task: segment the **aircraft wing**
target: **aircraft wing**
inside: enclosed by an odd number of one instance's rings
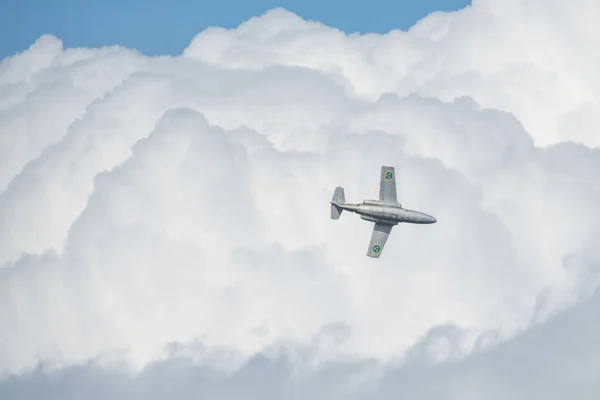
[[[380,189],[380,194],[379,199],[383,201],[393,202],[397,202],[397,196],[395,175],[395,171],[394,167],[381,166]]]
[[[374,258],[379,258],[382,252],[386,242],[392,229],[394,225],[375,223],[374,226],[372,235],[367,256]]]

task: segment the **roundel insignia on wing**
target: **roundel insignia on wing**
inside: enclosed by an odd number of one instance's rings
[[[390,180],[393,179],[393,175],[394,176],[392,172],[391,171],[387,171],[384,175],[384,176],[386,180]]]
[[[377,244],[372,247],[372,251],[375,253],[379,253],[381,250],[381,246]]]

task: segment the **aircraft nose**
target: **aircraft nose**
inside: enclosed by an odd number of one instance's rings
[[[428,215],[425,216],[425,221],[428,223],[436,223],[437,221],[437,219],[435,217]]]

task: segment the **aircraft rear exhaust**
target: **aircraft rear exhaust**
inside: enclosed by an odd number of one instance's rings
[[[336,187],[333,197],[331,201],[331,219],[339,219],[340,216],[343,210],[341,206],[345,204],[345,198],[344,189],[341,187]]]

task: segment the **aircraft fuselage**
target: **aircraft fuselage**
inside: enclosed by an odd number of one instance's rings
[[[377,200],[364,200],[363,203],[355,204],[346,204],[340,205],[342,209],[353,212],[360,215],[362,219],[369,221],[395,225],[399,223],[428,224],[435,223],[436,219],[432,216],[422,212],[406,209],[397,203],[393,203]]]

